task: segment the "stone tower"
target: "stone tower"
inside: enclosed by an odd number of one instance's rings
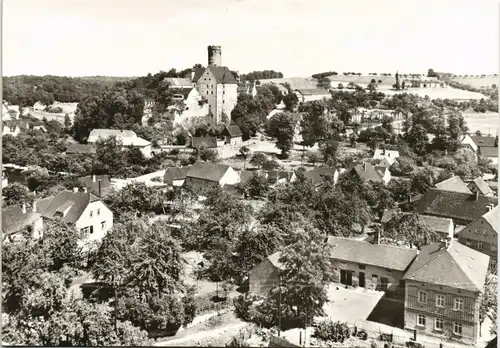
[[[221,46],[208,46],[208,65],[211,66],[221,66]]]

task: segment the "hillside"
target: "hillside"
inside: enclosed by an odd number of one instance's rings
[[[372,79],[375,79],[379,85],[393,87],[391,86],[395,84],[396,80],[394,76],[367,76],[369,75],[361,76],[352,76],[337,75],[327,76],[332,81],[332,85],[334,86],[339,83],[347,84],[351,82],[356,84],[363,85],[368,85]],[[378,83],[379,80],[382,83]]]
[[[489,75],[490,76],[480,77],[454,77],[452,80],[465,85],[469,85],[476,88],[488,88],[492,86],[494,84],[498,86],[499,84],[499,79],[498,75],[497,77]]]

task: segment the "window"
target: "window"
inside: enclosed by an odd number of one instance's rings
[[[90,230],[90,228],[88,227],[84,227],[86,228],[81,229],[81,233],[85,234],[89,234]]]
[[[462,323],[454,322],[453,329],[453,333],[457,335],[462,335]]]
[[[497,262],[495,260],[491,259],[490,258],[489,266],[490,270],[495,270],[496,268]]]
[[[478,240],[477,247],[479,249],[483,249],[483,242],[479,241]]]
[[[457,311],[463,311],[464,305],[464,300],[461,298],[455,298],[454,301],[454,310]]]
[[[213,91],[211,91],[212,96],[213,95]]]
[[[445,301],[445,296],[441,294],[437,294],[436,297],[436,306],[439,307],[444,307]]]
[[[90,211],[89,215],[91,219],[93,216],[93,211]]]
[[[444,321],[442,319],[436,318],[435,321],[435,329],[439,331],[442,331],[444,328]]]
[[[497,249],[497,245],[495,244],[491,244],[491,249],[492,251],[496,251]]]
[[[106,227],[106,222],[104,221],[102,222],[101,223],[101,228],[103,231]]]
[[[427,303],[427,292],[425,291],[419,291],[418,294],[418,302],[423,303]]]
[[[359,266],[359,269],[364,269],[367,267],[365,265],[361,264],[357,265]]]
[[[100,209],[97,209],[97,216],[100,216]]]
[[[481,228],[477,227],[475,230],[476,235],[477,234],[481,234]]]
[[[425,327],[426,325],[426,319],[425,315],[419,314],[418,313],[417,320],[417,324],[418,326],[422,326]]]

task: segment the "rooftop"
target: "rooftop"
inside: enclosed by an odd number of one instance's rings
[[[473,182],[479,190],[480,193],[484,195],[485,195],[489,194],[493,192],[486,182],[482,177],[479,177],[474,180],[473,181]]]
[[[454,176],[441,182],[436,184],[435,185],[436,188],[443,191],[458,192],[472,194],[472,191],[468,188],[466,183],[458,176]]]
[[[164,183],[171,185],[173,185],[173,181],[179,180],[183,180],[185,179],[187,174],[191,167],[192,166],[186,166],[182,167],[170,167],[166,168],[164,178]]]
[[[198,68],[194,69],[195,74],[193,78],[193,82],[197,82],[201,77],[208,68],[215,77],[217,83],[228,84],[237,84],[237,81],[234,76],[228,68],[224,66],[209,66],[205,68]]]
[[[201,179],[213,182],[219,182],[228,170],[230,166],[222,164],[206,163],[207,162],[197,161],[189,170],[186,177]]]
[[[65,190],[55,196],[48,198],[43,204],[39,204],[40,210],[44,218],[51,219],[55,218],[56,213],[61,213],[67,210],[66,214],[60,220],[70,223],[74,223],[78,221],[88,204],[100,199],[90,192],[76,192]],[[42,210],[42,206],[45,208]]]
[[[495,137],[487,136],[473,136],[471,135],[470,137],[478,147],[494,147],[495,145]]]
[[[34,212],[32,208],[25,206],[25,210],[23,213],[23,206],[19,205],[11,205],[13,206],[8,206],[2,209],[2,232],[5,234],[9,234],[13,233],[18,232],[29,226],[34,223],[37,219],[41,218],[41,214],[37,212]]]
[[[496,147],[492,147],[480,146],[479,149],[479,151],[482,156],[493,157],[497,158],[498,156],[498,148]]]
[[[327,90],[325,89],[316,88],[312,89],[296,89],[296,91],[303,95],[331,95],[331,93]]]

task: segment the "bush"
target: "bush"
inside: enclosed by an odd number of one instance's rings
[[[257,295],[249,295],[247,296],[243,294],[232,300],[235,308],[235,315],[245,321],[249,322],[253,321],[255,316],[254,303],[262,299]]]
[[[337,322],[333,322],[329,320],[326,320],[319,323],[315,329],[314,336],[321,339],[326,341],[331,340],[338,341],[342,341],[350,336],[349,329],[347,323],[338,321]]]

